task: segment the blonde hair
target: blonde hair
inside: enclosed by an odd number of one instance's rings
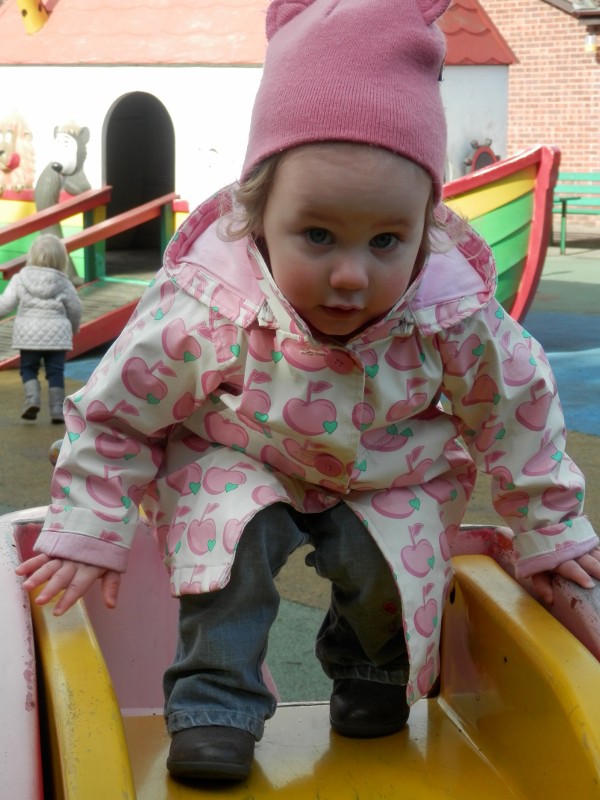
[[[68,253],[62,241],[57,237],[51,234],[46,234],[38,237],[32,244],[27,257],[26,265],[51,268],[62,272],[66,271],[68,263]]]
[[[235,240],[249,236],[255,239],[260,236],[266,203],[273,185],[278,164],[286,151],[282,151],[267,158],[252,171],[243,183],[231,185],[222,198],[222,213],[229,216],[224,231],[226,239]],[[432,189],[426,209],[423,245],[419,254],[419,261],[423,263],[430,252],[445,252],[460,242],[465,235],[468,224],[465,220],[452,212],[441,203],[434,207]]]

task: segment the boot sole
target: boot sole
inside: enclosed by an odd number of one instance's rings
[[[167,759],[167,768],[170,774],[177,777],[192,779],[233,780],[241,780],[247,777],[251,770],[251,764],[246,765],[234,764],[224,764],[221,762],[198,762],[190,761],[184,762]]]
[[[37,417],[39,410],[40,412],[40,407],[36,405],[32,405],[23,410],[20,418],[27,420],[35,420]]]

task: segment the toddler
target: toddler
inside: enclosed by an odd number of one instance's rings
[[[317,637],[316,654],[332,682],[331,727],[343,737],[380,737],[402,729],[412,704],[429,693],[438,673],[441,616],[452,571],[446,535],[462,521],[478,468],[494,476],[493,503],[515,530],[518,576],[532,576],[534,588],[545,601],[552,602],[551,571],[591,588],[600,574],[598,539],[582,511],[584,478],[565,452],[564,425],[552,372],[541,347],[494,300],[496,277],[490,251],[481,239],[440,205],[446,138],[439,84],[445,46],[435,22],[450,0],[274,0],[267,13],[268,50],[240,184],[212,198],[191,214],[170,243],[161,269],[129,323],[82,390],[66,400],[67,434],[54,475],[51,505],[33,557],[18,568],[28,590],[46,581],[37,601],[44,604],[64,589],[54,611],[61,615],[99,579],[107,606],[114,607],[141,505],[154,527],[174,592],[180,599],[179,640],[175,659],[165,676],[165,719],[172,738],[167,766],[174,776],[241,779],[251,770],[255,743],[277,705],[262,679],[261,668],[279,601],[273,578],[297,546],[310,544],[309,565],[331,582],[331,604]]]
[[[56,235],[39,235],[30,248],[25,267],[12,277],[0,299],[0,317],[17,309],[13,330],[12,346],[20,351],[20,373],[23,383],[25,399],[21,417],[27,420],[36,420],[41,404],[41,390],[38,374],[43,361],[49,389],[49,406],[51,421],[57,424],[63,423],[64,383],[64,369],[66,354],[73,346],[73,334],[78,332],[81,316],[81,301],[66,273],[69,256],[61,240]]]

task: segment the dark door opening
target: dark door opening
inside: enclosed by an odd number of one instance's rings
[[[175,139],[172,121],[164,105],[152,95],[144,92],[133,92],[122,97],[113,105],[107,117],[104,130],[105,151],[104,170],[104,182],[112,186],[112,199],[108,209],[108,217],[114,216],[174,190],[175,176]],[[121,233],[107,241],[107,251],[140,250],[160,252],[160,221],[156,219],[133,230]]]

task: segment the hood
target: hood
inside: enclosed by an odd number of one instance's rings
[[[33,296],[42,299],[50,299],[66,289],[70,282],[69,278],[63,273],[48,267],[26,266],[19,273],[20,280],[23,286],[28,293]]]
[[[165,271],[178,286],[235,324],[245,327],[255,324],[266,327],[279,328],[311,337],[311,333],[278,289],[254,243],[246,239],[228,242],[219,233],[221,203],[218,194],[196,209],[185,221],[174,236],[165,253]],[[493,298],[496,287],[496,274],[492,254],[487,244],[470,227],[458,246],[442,241],[444,251],[431,254],[419,277],[385,318],[359,335],[372,340],[386,334],[379,328],[404,334],[415,326],[425,335],[431,335],[457,324],[483,307]]]

